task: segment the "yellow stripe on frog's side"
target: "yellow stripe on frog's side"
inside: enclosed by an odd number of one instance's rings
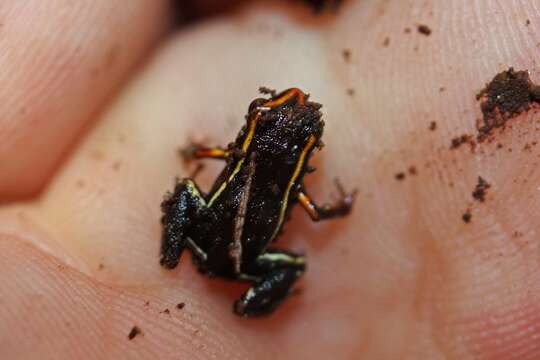
[[[283,198],[281,204],[280,212],[279,216],[278,221],[271,239],[274,239],[279,231],[284,220],[285,214],[288,204],[289,200],[288,200],[290,192],[300,173],[303,167],[306,160],[306,156],[316,143],[316,137],[312,135],[309,138],[307,143],[301,153],[292,176],[288,184]]]
[[[207,206],[204,198],[199,191],[196,185],[191,179],[186,179],[188,180],[184,180],[185,182],[186,187],[191,195],[199,201],[200,201],[203,206]]]
[[[261,108],[274,108],[283,104],[294,96],[297,96],[297,100],[300,105],[305,103],[306,96],[299,88],[292,88],[287,90],[278,96],[262,104]],[[245,158],[241,158],[238,162],[235,168],[227,180],[221,184],[217,191],[214,193],[208,202],[208,207],[212,206],[212,205],[226,188],[227,184],[231,182],[240,170],[244,162]],[[258,111],[254,118],[249,125],[248,133],[242,145],[243,152],[246,153],[252,141],[258,121],[261,117],[262,111]],[[287,199],[288,193],[285,198]]]
[[[212,206],[212,205],[226,187],[229,182],[231,182],[236,175],[240,170],[244,162],[245,158],[241,158],[238,162],[235,168],[227,180],[221,184],[217,191],[212,196],[208,203],[208,207]],[[251,122],[245,139],[242,145],[242,152],[246,153],[253,138],[255,131],[257,123],[260,117],[260,111]]]

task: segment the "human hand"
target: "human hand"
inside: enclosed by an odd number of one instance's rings
[[[8,2],[0,6],[0,40],[3,107],[0,111],[0,193],[7,202],[0,210],[0,355],[8,359],[58,358],[267,359],[273,358],[356,359],[539,359],[536,297],[540,294],[535,216],[537,149],[521,150],[535,140],[534,112],[522,115],[492,143],[481,144],[473,155],[467,147],[449,151],[451,137],[474,132],[479,110],[475,95],[495,74],[507,68],[530,69],[533,80],[539,80],[536,62],[539,16],[527,13],[535,4],[488,1],[472,5],[466,1],[440,2],[345,2],[338,14],[315,17],[300,4],[261,1],[244,5],[235,12],[168,36],[170,24],[168,2],[142,0],[121,6],[108,1]],[[245,320],[232,315],[231,304],[246,286],[200,276],[185,253],[177,270],[167,271],[159,267],[160,203],[164,192],[171,189],[175,176],[187,176],[191,170],[178,159],[177,149],[194,137],[205,137],[213,144],[225,144],[235,136],[260,84],[280,89],[298,85],[324,106],[326,148],[314,158],[317,172],[305,178],[315,199],[326,200],[336,175],[347,188],[358,188],[356,207],[348,218],[315,225],[297,208],[279,245],[307,253],[309,267],[299,285],[304,291],[286,301],[271,317]],[[479,175],[492,184],[484,203],[473,202],[470,195]],[[209,163],[199,179],[207,189],[221,165]],[[418,33],[417,24],[427,24],[433,30],[429,36]],[[131,340],[126,336],[135,325],[143,332]],[[470,206],[473,218],[467,225],[461,215]],[[394,179],[398,172],[406,172],[404,181]],[[413,166],[417,175],[406,173]]]

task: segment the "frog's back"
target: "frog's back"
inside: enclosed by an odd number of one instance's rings
[[[217,217],[206,221],[215,222],[210,231],[201,231],[209,258],[221,275],[232,268],[232,261],[229,251],[231,243],[240,242],[242,246],[242,262],[246,264],[257,258],[278,235],[296,199],[295,195],[305,173],[305,169],[312,152],[319,142],[324,124],[320,119],[319,104],[290,102],[263,112],[255,113],[250,111],[247,124],[240,132],[236,140],[229,148],[238,151],[242,155],[229,161],[217,180],[207,198],[211,216]]]

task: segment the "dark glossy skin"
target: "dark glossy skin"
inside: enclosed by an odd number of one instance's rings
[[[314,204],[305,193],[301,180],[309,169],[308,162],[314,150],[319,147],[324,125],[319,104],[307,101],[307,97],[300,89],[292,88],[279,94],[267,89],[260,90],[273,96],[269,99],[256,99],[251,104],[246,117],[247,121],[234,142],[225,149],[214,149],[194,146],[185,151],[184,155],[191,158],[215,158],[227,160],[227,164],[208,194],[203,194],[192,179],[184,179],[176,185],[174,192],[167,197],[162,204],[164,230],[160,264],[168,269],[176,267],[183,249],[188,246],[200,271],[209,275],[251,282],[253,286],[235,303],[234,310],[238,315],[251,316],[267,314],[274,310],[289,294],[292,286],[305,269],[305,260],[302,256],[286,251],[268,248],[280,232],[293,206],[299,202],[314,220],[345,215],[351,210],[354,195],[345,193],[340,189],[342,197],[336,205],[320,207]]]

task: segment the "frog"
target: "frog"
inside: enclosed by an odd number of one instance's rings
[[[233,313],[243,317],[256,317],[270,314],[287,298],[295,292],[294,285],[306,270],[306,255],[273,246],[291,215],[291,210],[299,203],[313,221],[317,221],[346,216],[351,212],[357,190],[346,192],[340,182],[335,180],[339,196],[334,202],[319,205],[309,196],[304,183],[304,175],[315,171],[308,163],[315,151],[323,148],[322,137],[325,124],[322,119],[321,104],[309,100],[309,96],[299,88],[290,88],[280,92],[263,87],[259,91],[266,96],[257,98],[249,104],[245,123],[234,141],[225,147],[209,147],[193,143],[181,151],[186,160],[215,159],[225,161],[225,166],[207,193],[202,192],[193,177],[177,179],[174,190],[166,194],[161,204],[162,216],[161,221],[163,230],[161,239],[160,264],[167,269],[174,269],[179,263],[183,251],[187,249],[191,252],[193,261],[201,274],[247,283],[249,288],[233,303]]]

